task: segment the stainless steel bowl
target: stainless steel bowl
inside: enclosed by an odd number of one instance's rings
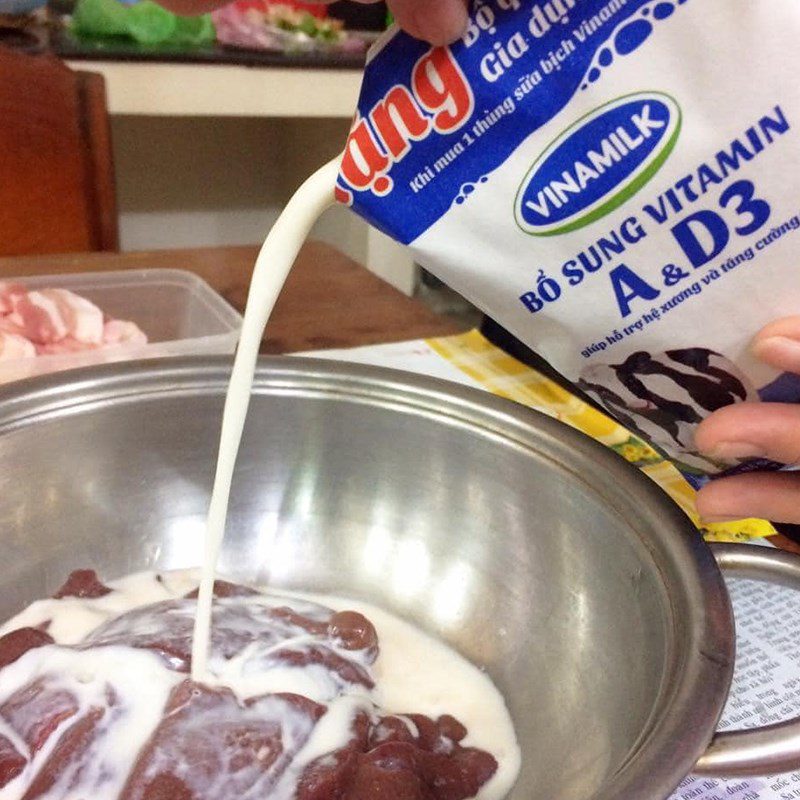
[[[482,393],[411,375],[297,359],[262,362],[232,498],[230,525],[220,570],[243,581],[342,594],[371,601],[406,617],[485,667],[509,700],[525,764],[513,798],[545,797],[551,800],[665,798],[692,769],[741,774],[800,766],[797,722],[764,732],[718,737],[705,757],[731,683],[735,630],[725,585],[711,552],[686,519],[657,487],[604,448],[553,420]],[[0,512],[4,563],[0,571],[0,615],[7,616],[56,587],[73,567],[94,566],[106,579],[144,568],[180,568],[198,565],[229,364],[215,359],[114,366],[62,375],[6,389],[0,397]],[[798,582],[798,567],[792,557],[755,548],[725,549],[720,557],[746,575]]]

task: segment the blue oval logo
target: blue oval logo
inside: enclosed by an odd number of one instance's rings
[[[678,140],[681,124],[681,111],[676,102],[667,95],[649,92],[626,96],[601,107],[582,118],[558,137],[536,161],[520,187],[515,204],[516,222],[523,230],[533,235],[548,236],[571,232],[592,223],[616,209],[642,188],[664,164]]]

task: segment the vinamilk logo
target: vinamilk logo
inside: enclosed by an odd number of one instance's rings
[[[615,210],[640,190],[661,168],[676,145],[681,130],[681,109],[671,97],[661,93],[645,92],[619,98],[591,112],[562,133],[534,163],[520,187],[515,204],[515,217],[520,228],[531,235],[548,236],[569,233],[590,224]]]

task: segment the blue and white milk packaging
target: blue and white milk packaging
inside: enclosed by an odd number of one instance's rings
[[[665,453],[695,483],[732,470],[778,467],[769,463],[723,464],[704,457],[693,446],[694,429],[713,411],[732,402],[800,402],[800,377],[778,374],[748,355],[752,337],[765,323],[800,312],[800,1],[788,0],[474,0],[467,34],[451,47],[432,48],[396,30],[373,50],[336,187],[337,198],[384,232],[411,248],[418,262],[481,308],[607,409],[610,414]]]

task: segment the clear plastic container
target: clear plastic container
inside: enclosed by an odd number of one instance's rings
[[[208,354],[231,354],[235,349],[243,318],[204,281],[190,272],[167,269],[145,269],[125,271],[69,274],[16,278],[3,276],[4,281],[18,283],[30,288],[61,288],[70,290],[94,302],[108,317],[135,322],[148,337],[147,345],[118,345],[91,351],[0,361],[0,384],[45,374],[94,364],[153,358]]]

